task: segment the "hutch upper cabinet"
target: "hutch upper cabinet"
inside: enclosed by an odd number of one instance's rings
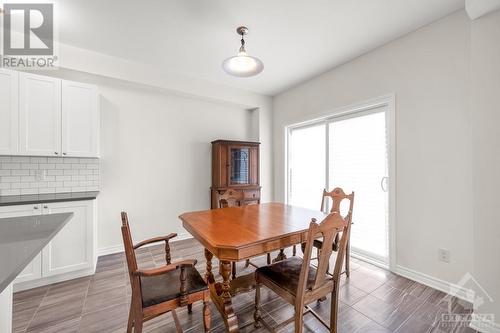
[[[98,92],[96,86],[28,73],[0,69],[0,102],[2,106],[0,110],[0,155],[56,156],[89,157],[99,157],[99,115]]]
[[[259,163],[259,147],[260,143],[256,142],[233,141],[225,140],[217,140],[212,142],[212,173],[211,204],[212,208],[218,208],[217,201],[218,194],[221,194],[230,189],[243,192],[244,196],[244,201],[240,204],[247,204],[260,203]]]

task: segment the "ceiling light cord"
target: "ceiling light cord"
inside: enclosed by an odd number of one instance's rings
[[[245,41],[243,36],[242,35],[241,41],[241,45],[239,51],[240,52],[246,52],[245,49]]]

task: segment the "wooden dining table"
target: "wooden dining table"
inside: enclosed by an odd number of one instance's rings
[[[206,279],[210,289],[212,300],[221,314],[225,324],[227,332],[239,332],[238,320],[231,303],[231,298],[239,293],[252,290],[255,285],[254,273],[231,278],[231,262],[236,262],[263,255],[272,251],[280,250],[276,260],[286,259],[283,249],[287,247],[305,242],[310,222],[313,218],[320,222],[326,217],[326,213],[273,202],[261,204],[184,213],[178,217],[183,221],[183,227],[204,246],[206,262]],[[219,271],[222,278],[222,282],[216,282],[212,270],[212,263],[213,255],[220,260]]]

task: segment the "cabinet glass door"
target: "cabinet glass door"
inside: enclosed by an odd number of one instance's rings
[[[233,185],[244,184],[248,184],[250,179],[249,175],[249,171],[250,153],[249,148],[230,148],[230,183]]]

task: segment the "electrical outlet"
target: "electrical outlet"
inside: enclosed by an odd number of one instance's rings
[[[46,175],[47,173],[45,169],[41,169],[43,170],[37,170],[36,177],[37,181],[45,181],[46,179]]]
[[[439,249],[438,252],[438,260],[445,263],[450,263],[450,251],[446,249]]]

